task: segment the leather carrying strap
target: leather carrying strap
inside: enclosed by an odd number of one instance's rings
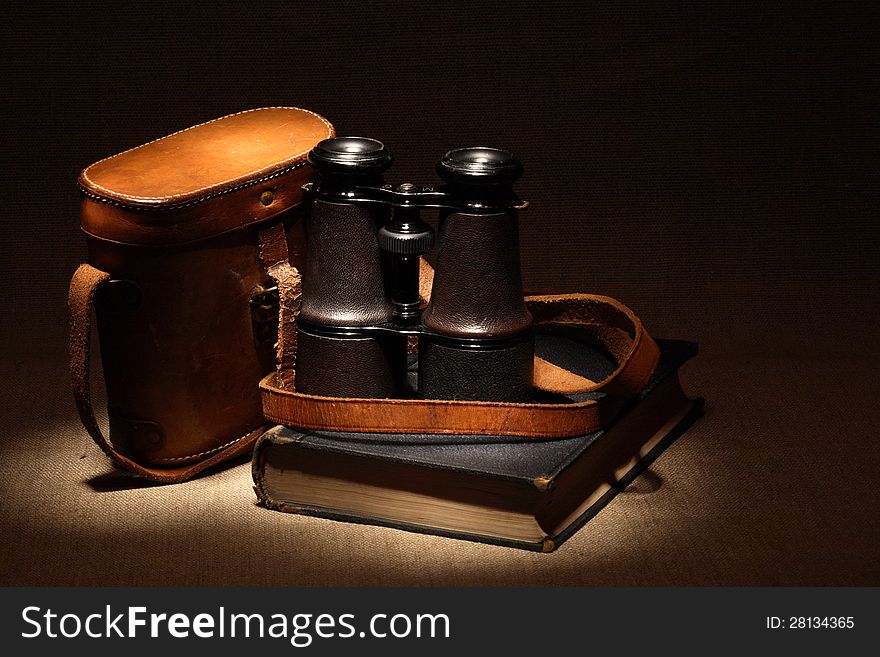
[[[277,284],[279,299],[278,336],[276,348],[276,384],[282,388],[293,388],[293,382],[296,351],[296,332],[295,321],[298,314],[302,292],[301,276],[298,270],[290,264],[285,230],[283,223],[279,222],[259,231],[260,257],[267,272]]]
[[[265,425],[255,429],[225,448],[200,461],[176,467],[149,467],[141,464],[126,455],[111,443],[101,430],[95,417],[91,396],[90,368],[91,350],[91,319],[95,293],[99,287],[110,281],[111,275],[88,264],[81,264],[73,275],[68,298],[70,328],[69,333],[69,366],[74,398],[81,421],[91,437],[117,467],[159,483],[174,483],[184,481],[217,464],[248,452],[257,438],[265,431]],[[295,338],[294,323],[300,291],[298,271],[289,265],[284,227],[281,221],[259,231],[261,257],[268,273],[278,284],[280,300],[279,322],[287,326],[289,330],[279,330],[278,357],[279,368],[276,373],[280,381],[286,381],[288,374],[280,368],[282,363],[292,363],[295,356]],[[283,340],[282,336],[294,336],[292,340]],[[292,369],[289,376],[292,381]]]
[[[519,436],[542,439],[578,436],[600,430],[616,416],[626,402],[641,392],[659,361],[659,349],[633,312],[610,297],[582,294],[527,296],[526,301],[536,324],[554,324],[580,327],[616,358],[619,366],[608,378],[597,382],[573,374],[541,359],[535,361],[535,385],[545,390],[570,394],[592,392],[606,392],[600,399],[560,404],[484,402],[440,400],[336,398],[308,395],[280,387],[275,374],[261,380],[264,415],[271,421],[306,429],[385,433],[431,433],[475,435]]]

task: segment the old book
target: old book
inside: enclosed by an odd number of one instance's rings
[[[696,343],[658,340],[662,352],[660,364],[642,395],[625,409],[613,424],[605,430],[578,437],[540,441],[468,436],[427,436],[309,432],[277,425],[258,440],[253,462],[254,489],[261,504],[270,509],[433,534],[547,552],[552,551],[588,521],[643,470],[701,414],[702,399],[689,399],[681,387],[677,370],[696,353]],[[567,367],[601,375],[603,354],[586,354],[587,367],[580,367],[570,358]],[[566,361],[564,345],[557,338],[557,344],[538,346]],[[576,358],[584,359],[584,347],[579,345]]]

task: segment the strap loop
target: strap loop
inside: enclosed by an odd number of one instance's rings
[[[259,427],[202,460],[177,467],[161,468],[144,466],[123,453],[102,432],[95,417],[91,396],[90,366],[91,348],[91,319],[96,291],[111,282],[111,275],[88,264],[82,264],[72,276],[68,299],[70,327],[69,338],[69,368],[75,403],[83,425],[96,444],[102,449],[117,467],[160,483],[172,483],[186,480],[214,465],[247,452],[266,426]],[[289,264],[285,230],[282,222],[277,222],[259,231],[260,255],[268,274],[277,282],[280,297],[279,338],[277,350],[278,380],[282,385],[292,385],[296,343],[294,323],[301,292],[300,278],[296,269]]]
[[[70,329],[69,338],[70,374],[74,398],[81,421],[91,437],[116,466],[159,483],[171,483],[183,481],[222,461],[247,452],[264,428],[250,432],[226,448],[201,461],[173,468],[155,468],[142,465],[125,455],[110,442],[101,430],[95,417],[91,397],[90,368],[91,334],[91,315],[96,291],[111,280],[110,274],[83,263],[73,275],[68,298]]]
[[[439,400],[334,398],[303,394],[278,385],[277,376],[272,374],[261,381],[264,415],[271,421],[304,429],[383,433],[415,433],[516,436],[546,439],[582,435],[599,430],[615,417],[627,399],[634,397],[644,388],[659,359],[659,349],[634,313],[624,305],[608,297],[583,294],[528,296],[526,300],[536,324],[559,324],[578,327],[590,334],[617,359],[618,367],[608,378],[598,382],[574,375],[540,359],[536,359],[536,384],[544,389],[569,394],[585,392],[606,392],[600,399],[561,404],[486,402]]]
[[[279,295],[278,340],[276,347],[276,382],[282,388],[293,388],[294,372],[297,345],[295,322],[299,310],[302,291],[301,276],[298,270],[290,264],[285,229],[281,221],[259,231],[260,256],[267,273],[276,283]]]

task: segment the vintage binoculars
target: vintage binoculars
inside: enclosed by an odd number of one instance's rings
[[[319,175],[317,181],[306,186],[311,201],[306,226],[308,254],[302,277],[302,295],[297,327],[297,364],[294,383],[299,392],[316,395],[373,398],[419,397],[423,398],[526,402],[532,399],[534,344],[531,316],[524,302],[519,257],[517,211],[527,206],[515,194],[511,185],[522,173],[522,164],[508,152],[487,148],[462,148],[445,153],[436,168],[445,184],[437,188],[385,184],[382,173],[392,164],[392,155],[382,142],[369,138],[343,137],[323,140],[308,155]],[[434,244],[434,230],[419,217],[423,208],[439,208],[438,250],[430,302],[424,310],[420,307],[419,260]],[[417,384],[409,369],[407,345],[412,338],[418,341]]]

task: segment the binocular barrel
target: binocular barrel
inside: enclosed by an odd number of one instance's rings
[[[420,365],[419,389],[423,397],[500,401],[530,401],[532,393],[534,343],[531,332],[532,318],[524,303],[519,256],[517,210],[509,208],[504,210],[477,211],[441,210],[439,229],[439,242],[431,299],[422,319],[423,325],[433,333],[420,339],[419,361]],[[522,173],[522,165],[507,152],[484,148],[452,150],[442,158],[437,168],[451,194],[475,206],[500,207],[515,205],[512,184]]]
[[[517,208],[525,206],[516,198],[511,185],[522,174],[522,165],[510,153],[485,147],[450,150],[436,167],[446,184],[442,189],[419,188],[409,184],[393,187],[384,183],[382,175],[393,159],[383,143],[367,138],[347,137],[324,140],[310,153],[309,160],[318,169],[319,179],[312,189],[311,211],[306,226],[309,245],[298,326],[296,386],[300,392],[324,396],[399,397],[411,394],[406,382],[407,336],[419,337],[418,394],[424,398],[500,401],[529,401],[532,395],[533,355],[532,319],[524,303],[519,258]],[[431,301],[422,313],[419,296],[419,259],[433,244],[433,230],[419,219],[420,208],[440,207],[439,242]]]
[[[333,202],[324,199],[359,185],[381,184],[383,171],[392,163],[391,155],[382,143],[374,140],[337,138],[321,142],[310,154],[310,160],[321,175],[306,222],[309,251],[303,276],[300,314],[298,320],[296,388],[305,393],[324,396],[342,396],[376,398],[397,396],[403,386],[406,367],[406,337],[389,334],[375,335],[366,332],[361,328],[389,322],[392,317],[392,306],[386,295],[377,237],[378,229],[388,221],[389,209],[383,206]]]

